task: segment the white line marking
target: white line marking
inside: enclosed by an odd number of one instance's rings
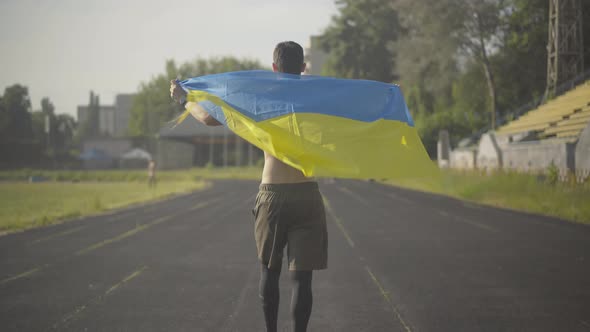
[[[398,200],[403,202],[406,204],[410,205],[414,205],[416,203],[404,197],[402,197],[397,194],[392,193],[388,193],[387,195],[392,198],[396,200]]]
[[[345,187],[339,186],[337,186],[337,189],[355,198],[365,205],[369,206],[369,202],[365,199],[356,193]]]
[[[234,307],[232,312],[226,320],[224,326],[219,330],[224,331],[232,331],[237,330],[235,326],[232,328],[236,317],[240,312],[243,308],[248,291],[251,289],[251,285],[255,282],[255,278],[258,272],[258,269],[251,269],[249,274],[247,280],[243,286],[237,299],[236,299]]]
[[[496,233],[498,230],[490,226],[470,220],[466,218],[459,216],[455,215],[451,215],[447,212],[442,210],[437,210],[440,215],[447,217],[451,220],[457,221],[460,222],[479,228],[487,231]]]
[[[75,233],[87,227],[89,225],[82,225],[84,226],[80,226],[64,231],[54,234],[29,242],[29,245],[31,245],[47,241],[48,240],[67,235]]]
[[[407,332],[411,332],[412,331],[408,324],[406,323],[397,309],[393,304],[390,298],[389,294],[383,287],[375,275],[368,266],[364,266],[367,272],[370,276],[374,284],[376,285],[385,301],[388,303],[391,308],[397,319],[402,325]]]
[[[140,275],[142,273],[147,269],[147,266],[143,266],[119,282],[114,285],[110,288],[103,294],[96,297],[92,299],[86,304],[77,307],[72,311],[64,315],[61,320],[55,323],[49,330],[58,330],[59,327],[65,327],[68,323],[76,318],[86,309],[90,306],[101,303],[103,300],[119,287]]]
[[[330,214],[331,215],[332,219],[340,230],[351,248],[352,248],[356,247],[352,239],[343,225],[341,221],[334,213],[329,202],[325,196],[323,196],[324,204],[329,215]]]
[[[45,265],[40,266],[29,270],[15,276],[9,277],[0,281],[0,285],[2,285],[11,281],[27,277],[39,272],[44,269],[50,266],[49,264],[45,264]]]

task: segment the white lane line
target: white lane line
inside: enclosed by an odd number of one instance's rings
[[[137,277],[147,269],[147,266],[144,266],[139,269],[135,271],[131,274],[118,283],[112,286],[105,294],[105,296],[108,295],[114,291],[118,288],[132,279]]]
[[[379,281],[375,275],[368,266],[364,266],[367,272],[371,278],[374,284],[379,290],[384,300],[388,303],[397,319],[402,325],[407,332],[411,332],[412,331],[410,327],[404,320],[399,312],[395,306],[392,302],[388,292],[384,288]]]
[[[237,316],[241,311],[243,309],[247,294],[250,289],[252,284],[255,283],[255,279],[258,272],[258,268],[253,268],[250,272],[246,281],[242,288],[238,297],[235,302],[235,304],[231,314],[227,318],[225,322],[220,331],[233,331],[238,330],[234,325],[235,320]]]
[[[31,245],[37,244],[45,241],[64,236],[79,232],[80,231],[88,226],[89,225],[82,225],[84,226],[80,226],[60,232],[29,242],[28,244]]]
[[[455,215],[451,215],[447,212],[443,210],[437,210],[440,215],[446,217],[448,217],[448,219],[456,221],[470,225],[487,231],[496,233],[499,232],[497,229],[487,225],[473,221],[464,217]]]
[[[367,206],[369,206],[369,202],[367,200],[356,193],[345,187],[340,186],[336,186],[337,189],[353,197],[362,203]]]
[[[96,243],[85,248],[81,249],[74,253],[74,256],[80,256],[82,255],[100,248],[112,243],[125,239],[158,224],[165,222],[186,212],[186,209],[177,213],[156,219],[154,221],[144,224],[138,225],[134,228],[111,238]],[[0,280],[0,286],[6,283],[33,275],[52,266],[52,264],[44,264],[14,276]],[[190,209],[202,208],[219,200],[222,198],[217,198],[205,202],[201,202],[197,207]]]
[[[455,216],[455,220],[457,220],[464,223],[469,224],[473,226],[478,227],[485,230],[496,233],[500,231],[499,230],[490,226],[486,225],[481,223],[475,222],[466,218],[459,216]]]
[[[188,209],[188,211],[193,211],[198,210],[206,206],[211,204],[213,201],[213,203],[220,200],[220,198],[214,200],[203,202],[201,202],[194,206]]]
[[[37,273],[45,269],[50,266],[49,264],[45,264],[34,268],[17,275],[1,280],[0,281],[0,285],[19,279],[27,277]]]
[[[144,272],[147,268],[147,266],[143,266],[126,277],[111,287],[103,294],[91,299],[88,303],[81,305],[77,307],[72,311],[66,314],[57,322],[51,326],[48,330],[60,330],[64,327],[70,322],[75,319],[86,309],[91,305],[95,305],[100,303],[108,296],[117,289],[128,282],[137,277]]]
[[[78,256],[100,248],[106,245],[125,239],[159,224],[169,221],[181,214],[186,212],[186,210],[182,210],[182,211],[166,216],[157,219],[151,222],[144,224],[139,225],[132,229],[113,237],[94,244],[78,251],[74,254]],[[221,199],[220,197],[216,199],[212,199],[208,201],[201,202],[194,207],[188,210],[191,211],[196,210],[207,206]]]
[[[389,196],[389,197],[402,202],[408,205],[415,205],[415,202],[411,201],[411,200],[394,193],[388,193],[387,196]]]
[[[148,229],[154,226],[169,220],[177,215],[172,215],[159,218],[151,222],[137,226],[135,228],[120,234],[114,237],[96,243],[80,250],[75,253],[76,256],[79,256],[95,250],[112,243],[117,242],[132,236],[138,233]]]
[[[329,202],[325,196],[323,196],[324,204],[326,208],[326,210],[331,217],[331,218],[337,226],[352,249],[356,246],[355,245],[348,232],[343,225],[341,220],[335,215],[331,206]]]
[[[410,326],[406,323],[397,309],[393,304],[390,297],[388,292],[386,291],[368,265],[365,265],[365,269],[371,278],[374,284],[378,289],[384,299],[388,304],[391,308],[394,315],[404,328],[406,332],[412,332]],[[327,198],[323,195],[324,204],[326,208],[327,213],[331,216],[331,218],[337,226],[352,249],[355,249],[355,245],[353,241],[348,232],[344,226],[340,218],[336,216]],[[366,260],[361,256],[356,253],[360,261],[363,262]]]

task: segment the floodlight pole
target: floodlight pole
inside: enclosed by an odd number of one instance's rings
[[[572,79],[584,71],[584,65],[583,61],[584,55],[583,45],[582,22],[583,21],[581,0],[549,0],[549,21],[548,42],[547,49],[548,53],[547,72],[547,85],[545,95],[546,98],[553,96],[558,93],[557,88],[559,85]]]

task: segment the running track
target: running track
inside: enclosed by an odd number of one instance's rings
[[[448,198],[359,181],[320,182],[320,188],[326,199],[329,233],[329,270],[314,273],[314,307],[308,331],[590,331],[590,228],[550,218],[475,205]],[[63,224],[0,237],[0,331],[263,331],[263,321],[257,293],[259,268],[255,255],[252,209],[258,183],[247,181],[217,181],[210,189],[155,203],[73,221]],[[280,331],[288,331],[289,283],[285,272],[281,282]]]

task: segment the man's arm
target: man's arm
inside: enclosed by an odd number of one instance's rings
[[[187,102],[185,105],[185,109],[189,111],[193,117],[202,123],[208,126],[218,126],[223,125],[219,122],[204,109],[196,102]]]
[[[193,117],[200,122],[208,126],[218,126],[223,125],[213,117],[204,109],[196,102],[182,102],[186,100],[186,91],[180,87],[176,81],[172,80],[170,88],[170,94],[173,100],[179,103],[184,103],[185,110],[188,110]]]

